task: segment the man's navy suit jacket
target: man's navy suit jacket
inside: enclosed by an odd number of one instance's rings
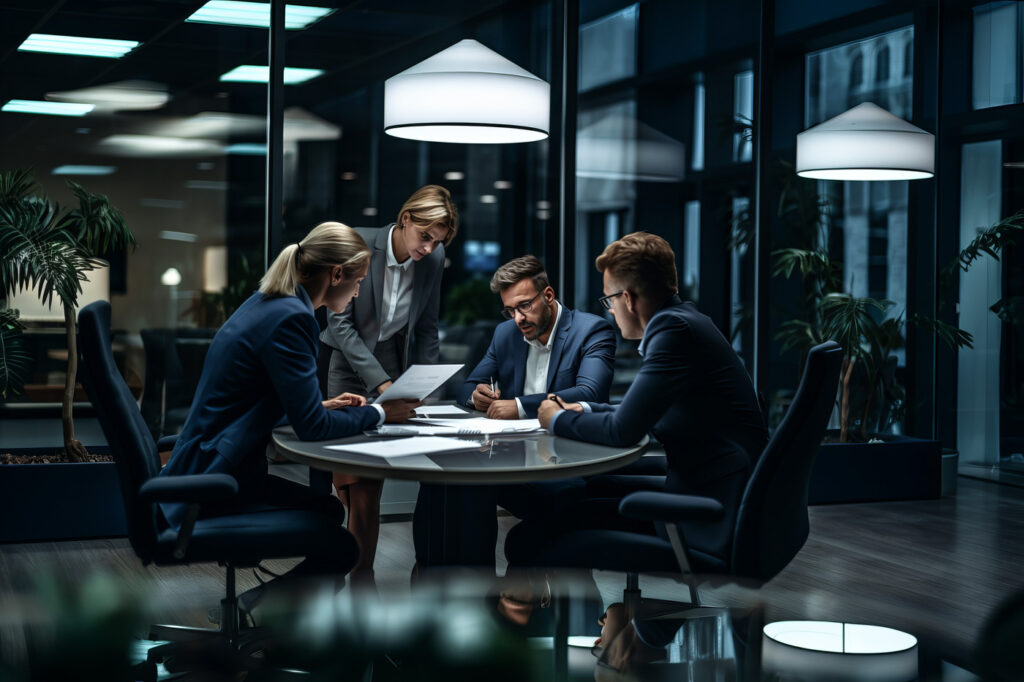
[[[492,377],[498,381],[502,399],[519,398],[527,417],[535,418],[540,404],[549,392],[556,392],[566,402],[591,401],[604,402],[608,400],[612,379],[616,346],[614,330],[608,321],[598,316],[569,309],[563,305],[557,329],[551,332],[556,335],[549,364],[545,392],[524,396],[525,371],[529,345],[512,319],[498,325],[486,354],[459,391],[458,398],[460,403],[473,407],[471,396],[478,383],[488,384]]]
[[[273,429],[285,416],[301,440],[320,440],[353,435],[378,423],[379,412],[371,406],[330,410],[323,408],[316,370],[318,329],[310,298],[300,285],[296,295],[272,298],[258,292],[252,295],[217,332],[208,352],[191,410],[169,461],[160,474],[165,476],[215,472],[230,473],[242,483],[266,473],[265,448]],[[172,526],[179,525],[185,504],[164,504],[161,509]]]
[[[714,497],[723,503],[727,511],[722,521],[705,524],[682,524],[689,549],[703,552],[706,560],[722,559],[729,546],[739,500],[754,465],[769,437],[753,384],[735,351],[710,319],[698,311],[692,303],[674,297],[649,320],[641,345],[643,360],[641,369],[619,405],[591,404],[592,413],[558,412],[552,433],[582,441],[619,446],[634,444],[650,431],[664,446],[668,470],[666,491]]]

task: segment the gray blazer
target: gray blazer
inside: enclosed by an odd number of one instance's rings
[[[368,277],[361,285],[359,294],[343,313],[328,313],[328,324],[319,339],[341,353],[370,390],[391,379],[373,355],[381,327],[380,312],[382,306],[388,235],[393,223],[381,228],[354,228],[364,239],[372,252]],[[438,327],[441,277],[445,260],[444,246],[438,246],[431,254],[413,265],[412,297],[409,310],[409,325],[404,356],[407,364],[436,364],[439,360],[439,346]],[[409,362],[411,346],[413,350],[412,363]]]

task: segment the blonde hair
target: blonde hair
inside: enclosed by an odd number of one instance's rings
[[[429,228],[435,226],[443,227],[448,230],[448,234],[444,241],[445,246],[449,245],[456,235],[458,224],[457,212],[449,192],[446,188],[436,185],[427,185],[417,190],[408,198],[399,211],[396,223],[399,228],[403,227],[403,216],[408,213],[410,220],[417,225]]]
[[[341,266],[344,278],[350,278],[362,272],[370,258],[370,251],[362,237],[354,230],[346,225],[336,222],[325,222],[312,229],[302,241],[284,247],[260,281],[260,292],[271,297],[295,295],[299,284],[312,279],[336,266]]]
[[[596,269],[601,272],[609,271],[617,283],[623,286],[633,294],[655,301],[661,301],[678,293],[678,283],[674,252],[666,240],[659,236],[646,232],[636,232],[627,235],[608,245],[595,261]]]

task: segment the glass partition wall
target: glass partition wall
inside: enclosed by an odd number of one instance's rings
[[[100,298],[111,300],[117,359],[154,433],[174,433],[180,427],[201,368],[204,343],[254,286],[263,269],[265,163],[252,152],[266,144],[267,18],[227,17],[200,14],[203,3],[105,3],[77,1],[3,3],[4,35],[0,97],[0,169],[31,169],[40,191],[68,208],[77,206],[66,179],[104,196],[122,213],[138,244],[134,251],[104,254],[110,267],[92,273],[81,303]],[[6,305],[20,309],[30,361],[24,394],[9,399],[13,403],[49,403],[60,400],[67,357],[60,304],[45,308],[34,293],[22,292]]]
[[[413,190],[429,182],[450,188],[461,215],[460,233],[447,252],[442,304],[443,358],[472,365],[487,344],[499,302],[486,285],[496,266],[526,252],[543,258],[565,304],[596,313],[601,281],[592,262],[608,242],[637,229],[664,235],[677,253],[681,289],[728,337],[753,375],[774,423],[798,383],[801,355],[786,344],[784,325],[806,314],[803,281],[774,275],[775,250],[816,248],[841,265],[842,287],[853,295],[890,302],[877,320],[903,326],[886,371],[905,392],[872,418],[872,428],[940,440],[982,471],[1010,471],[1020,459],[1019,247],[1012,246],[943,289],[942,271],[978,231],[1019,208],[1021,73],[1020,7],[1014,3],[753,1],[723,3],[662,0],[466,0],[428,5],[386,0],[288,5],[279,31],[269,31],[270,4],[254,3],[253,14],[218,14],[217,2],[6,2],[0,125],[2,169],[31,167],[42,189],[66,205],[72,200],[65,178],[111,198],[138,238],[134,253],[108,253],[110,266],[89,283],[112,301],[119,359],[156,434],[176,430],[202,359],[202,344],[255,286],[268,254],[325,219],[357,226],[385,226]],[[382,131],[385,80],[469,37],[552,85],[550,138],[507,145],[421,142],[393,137]],[[796,134],[868,100],[937,135],[937,178],[908,182],[797,181],[793,168]],[[20,296],[5,304],[22,309],[32,358],[28,390],[7,404],[51,401],[62,370],[62,317]],[[906,321],[926,315],[974,334],[974,349],[949,350],[929,331]],[[634,346],[620,341],[615,393],[621,395],[639,365]],[[280,69],[269,70],[271,35],[284,47]],[[100,57],[86,51],[94,38],[128,42],[104,43]],[[53,115],[63,104],[76,105],[74,115]]]

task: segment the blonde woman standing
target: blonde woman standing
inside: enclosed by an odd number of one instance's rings
[[[366,293],[355,300],[344,312],[331,314],[320,339],[333,349],[328,378],[328,394],[333,395],[349,392],[369,397],[379,395],[411,364],[436,364],[439,360],[438,323],[441,279],[445,260],[445,248],[455,237],[458,226],[457,214],[448,189],[435,185],[427,185],[414,192],[400,209],[396,222],[381,228],[355,228],[372,250]],[[353,570],[353,579],[373,580],[373,564],[379,532],[379,515],[382,481],[335,473],[334,482],[341,499],[349,509],[349,529],[360,545],[360,561]]]

